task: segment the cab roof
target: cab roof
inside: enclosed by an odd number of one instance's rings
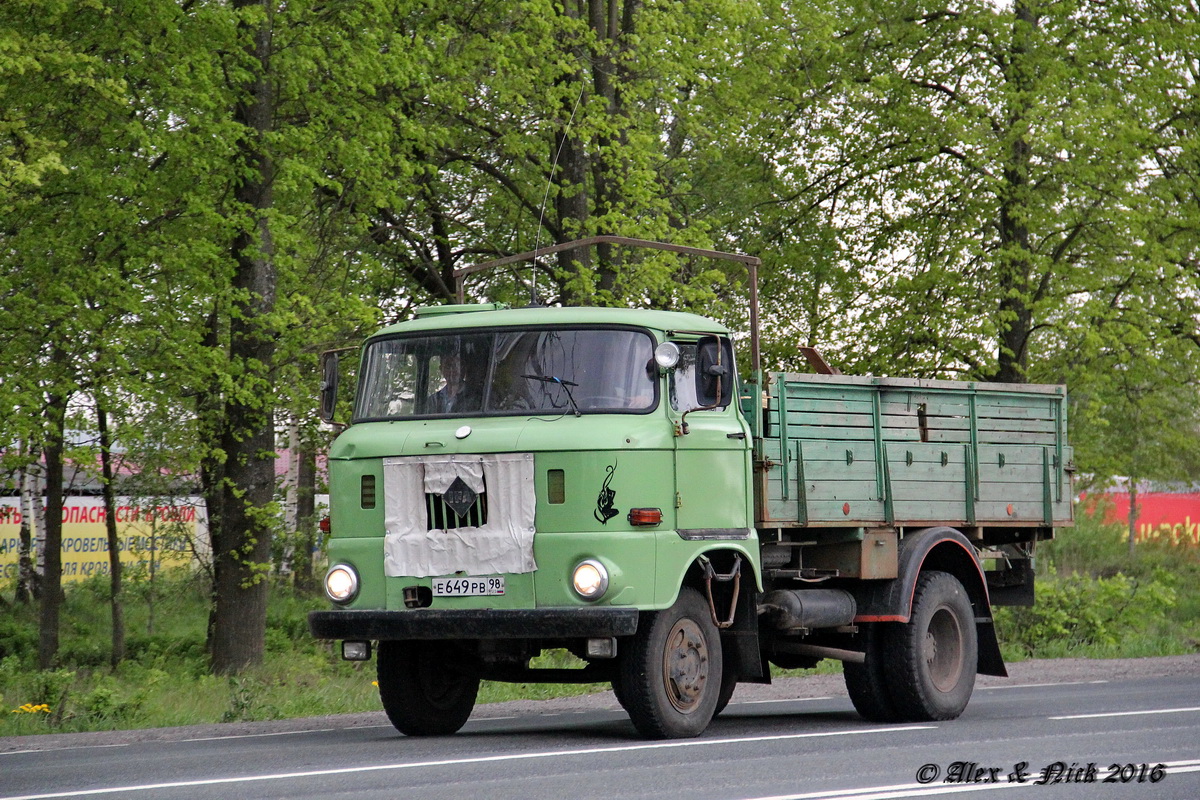
[[[498,308],[492,305],[474,306],[437,306],[415,319],[388,326],[377,332],[374,336],[380,336],[431,331],[501,327],[527,327],[570,325],[607,325],[636,326],[664,332],[672,331],[723,334],[730,333],[726,327],[710,319],[690,313],[654,310],[588,307],[531,307],[515,309]]]

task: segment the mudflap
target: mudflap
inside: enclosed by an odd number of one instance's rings
[[[757,608],[758,592],[751,587],[752,591],[744,591],[740,594],[732,626],[721,631],[722,646],[726,654],[726,666],[733,665],[738,672],[738,682],[767,684],[771,683],[770,671],[763,655],[759,634],[759,621]]]

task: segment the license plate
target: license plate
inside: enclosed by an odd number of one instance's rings
[[[458,577],[436,578],[432,579],[432,592],[435,597],[496,596],[505,594],[505,580],[503,576],[486,576],[484,577]]]

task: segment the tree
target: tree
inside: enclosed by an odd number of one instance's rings
[[[1162,292],[1161,271],[1141,246],[1150,234],[1142,212],[1167,111],[1157,87],[1178,80],[1187,43],[1173,27],[1161,25],[1153,10],[1135,2],[1078,7],[1020,0],[1010,7],[978,2],[951,7],[863,2],[844,8],[828,71],[834,91],[813,106],[781,105],[766,131],[783,133],[774,167],[790,188],[781,198],[785,212],[828,233],[810,236],[836,261],[823,274],[851,276],[851,283],[834,294],[845,321],[824,329],[841,362],[853,370],[917,375],[957,374],[999,380],[1053,379],[1064,374],[1059,357],[1077,357],[1080,332],[1124,310],[1119,298]],[[806,125],[784,125],[804,111],[814,119]]]
[[[234,147],[223,155],[217,174],[229,193],[208,198],[224,222],[228,270],[210,295],[204,343],[211,372],[195,372],[198,417],[205,436],[215,444],[203,458],[201,471],[214,553],[214,592],[208,645],[215,673],[236,673],[262,659],[271,546],[275,525],[275,410],[292,401],[311,407],[313,378],[288,382],[301,365],[314,365],[319,343],[357,329],[372,314],[352,288],[357,274],[371,270],[355,252],[367,235],[361,206],[396,191],[382,186],[383,170],[403,163],[403,116],[375,98],[408,74],[409,46],[378,20],[404,19],[410,8],[401,1],[332,6],[302,1],[281,7],[258,0],[244,0],[226,8],[222,3],[198,4],[181,23],[203,29],[214,19],[228,38],[206,51],[212,57],[196,68],[219,88],[201,96],[190,116],[196,136],[227,135]],[[203,158],[201,151],[187,150],[184,158]]]
[[[601,233],[676,240],[686,244],[712,245],[701,220],[689,228],[687,134],[666,138],[661,133],[707,95],[700,83],[715,82],[736,65],[737,24],[752,14],[740,4],[716,0],[672,6],[617,0],[573,0],[561,4],[538,0],[510,0],[487,6],[443,5],[408,20],[412,37],[428,44],[421,67],[430,77],[427,82],[396,89],[399,104],[423,123],[412,153],[426,167],[414,177],[414,191],[402,204],[377,208],[374,240],[380,260],[396,267],[398,285],[411,280],[415,290],[407,301],[453,297],[453,269],[471,262]],[[640,256],[602,245],[596,252],[566,251],[519,276],[509,273],[472,280],[472,294],[524,302],[512,285],[534,282],[550,301],[667,307],[714,307],[726,276],[710,265],[692,265],[670,255]],[[703,62],[715,73],[699,80],[692,71]]]
[[[145,143],[141,118],[130,113],[122,75],[126,28],[99,25],[103,12],[89,4],[36,4],[26,7],[4,6],[4,36],[14,37],[22,54],[14,80],[7,82],[4,132],[14,153],[36,152],[36,168],[14,170],[17,179],[6,184],[0,263],[0,289],[6,310],[0,332],[12,374],[0,390],[0,419],[7,434],[32,443],[45,454],[46,492],[40,624],[39,662],[45,669],[57,659],[59,610],[62,601],[60,543],[68,409],[75,397],[97,388],[95,377],[125,370],[120,348],[109,347],[105,336],[121,325],[130,306],[130,285],[118,271],[126,261],[127,227],[153,226],[161,217],[133,200],[132,181],[149,167],[149,161],[126,156]]]

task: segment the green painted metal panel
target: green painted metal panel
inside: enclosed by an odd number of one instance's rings
[[[556,450],[535,452],[536,525],[539,531],[567,532],[618,531],[634,530],[626,518],[630,508],[656,507],[662,510],[664,517],[663,527],[674,527],[675,503],[673,482],[661,480],[672,473],[673,467],[671,450],[595,450],[573,451]],[[553,504],[548,501],[548,472],[559,469],[563,472],[564,503]],[[613,493],[613,507],[618,512],[602,524],[597,519],[597,505],[605,488]]]
[[[602,561],[609,573],[609,591],[597,604],[606,605],[648,607],[654,602],[653,593],[657,571],[656,539],[661,532],[646,528],[623,531],[594,531],[587,534],[541,532],[535,539],[535,556],[538,562],[538,570],[529,576],[536,586],[537,605],[541,607],[588,606],[593,604],[580,599],[570,587],[571,570],[582,560],[592,557]]]
[[[662,331],[684,331],[706,333],[727,333],[728,329],[717,322],[697,315],[679,312],[629,309],[576,307],[531,307],[531,308],[497,310],[452,315],[428,316],[404,322],[384,328],[376,334],[381,336],[437,330],[519,326],[545,327],[556,325],[631,325]]]
[[[757,394],[748,392],[740,407],[689,414],[690,434],[678,437],[679,413],[668,407],[668,375],[659,375],[660,405],[649,413],[441,419],[432,418],[359,423],[342,432],[330,449],[332,535],[330,553],[352,559],[363,575],[363,592],[353,607],[404,609],[404,588],[431,586],[431,577],[384,577],[384,459],[527,452],[534,456],[535,534],[532,542],[536,571],[504,575],[507,589],[503,596],[434,598],[433,607],[446,609],[585,607],[592,604],[578,598],[570,586],[571,569],[585,557],[602,561],[609,571],[609,590],[597,604],[653,609],[668,607],[674,600],[684,573],[701,552],[732,549],[744,555],[746,575],[762,576],[753,526],[751,432],[763,421]],[[467,313],[432,314],[379,331],[378,336],[463,329],[598,325],[638,326],[649,330],[657,342],[673,335],[723,334],[726,327],[696,315],[619,309],[540,309],[494,310],[483,308]],[[634,508],[660,508],[664,519],[658,526],[633,526],[626,515]],[[728,530],[730,539],[685,540],[677,528]],[[378,497],[373,508],[362,508],[360,482],[366,475],[374,476]]]
[[[360,579],[360,592],[354,601],[345,608],[354,609],[386,609],[386,598],[383,569],[383,543],[381,535],[375,536],[355,537],[345,536],[332,538],[328,543],[328,564],[345,563],[352,565],[358,572]]]
[[[639,607],[660,610],[670,607],[674,603],[689,568],[701,554],[719,552],[736,552],[743,557],[742,573],[743,587],[753,586],[762,590],[758,537],[752,528],[748,530],[748,538],[740,540],[699,542],[686,540],[671,532],[660,532],[655,535],[658,568],[653,602],[648,604],[639,603]],[[718,614],[724,614],[725,610],[719,609]]]

